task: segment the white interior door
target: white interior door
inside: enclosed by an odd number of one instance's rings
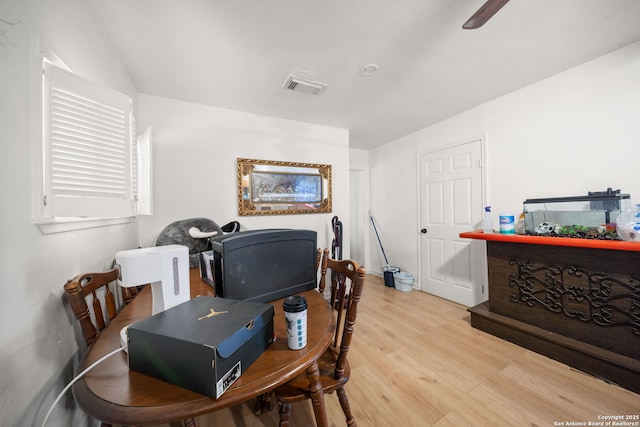
[[[350,243],[349,258],[357,261],[363,267],[365,263],[364,245],[364,231],[363,227],[364,209],[362,171],[356,170],[350,170],[350,179],[349,183],[350,187],[350,216],[349,229]]]
[[[419,156],[420,187],[420,210],[421,290],[469,306],[475,305],[483,300],[484,264],[484,244],[477,245],[468,239],[460,239],[459,233],[479,228],[482,218],[482,140],[481,139],[423,154]]]

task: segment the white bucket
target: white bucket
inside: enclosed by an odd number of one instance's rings
[[[407,292],[411,291],[413,289],[414,275],[404,272],[395,272],[394,275],[394,280],[396,289],[400,291]]]

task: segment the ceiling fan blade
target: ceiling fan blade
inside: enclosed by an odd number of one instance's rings
[[[510,0],[487,0],[477,12],[467,21],[463,25],[463,29],[476,29],[482,26]]]

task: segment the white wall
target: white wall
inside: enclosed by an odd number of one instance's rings
[[[30,32],[36,34],[78,74],[133,96],[135,91],[119,60],[102,38],[82,0],[12,0],[0,2],[0,18],[9,22],[20,22],[15,25],[0,23],[0,30],[6,31],[0,41],[0,207],[0,285],[2,297],[0,305],[0,426],[39,425],[56,395],[71,378],[79,357],[78,344],[83,342],[63,295],[63,286],[68,279],[81,272],[102,271],[109,265],[116,251],[136,246],[137,234],[135,223],[59,234],[43,235],[31,221],[31,186],[30,141],[31,129],[38,124],[30,122]],[[57,406],[49,425],[82,425],[84,415],[72,405],[70,392]]]
[[[482,136],[486,137],[488,201],[495,211],[494,225],[499,211],[521,212],[523,202],[526,198],[584,195],[589,191],[601,191],[609,187],[622,190],[640,203],[640,182],[638,178],[640,122],[640,44],[636,43],[563,73],[512,93],[385,145],[371,152],[371,207],[381,225],[385,250],[392,264],[408,272],[418,273],[418,242],[420,225],[417,216],[417,155],[439,146],[466,141]],[[373,236],[371,246],[374,268],[383,265]]]
[[[319,247],[330,247],[333,236],[331,232],[331,218],[336,214],[348,228],[349,220],[349,160],[348,133],[346,129],[296,122],[142,94],[139,97],[139,128],[143,129],[150,125],[153,130],[154,216],[139,218],[141,246],[154,245],[158,235],[164,227],[176,220],[198,217],[210,218],[221,226],[231,221],[239,221],[243,229],[278,228],[301,228],[317,230]],[[324,214],[238,216],[236,166],[236,158],[287,161],[332,165],[333,212]]]

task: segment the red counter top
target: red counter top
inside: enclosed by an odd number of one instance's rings
[[[485,233],[482,231],[472,231],[460,233],[460,238],[466,238],[490,241],[508,242],[513,243],[531,244],[573,247],[614,250],[629,251],[635,251],[640,252],[640,242],[634,242],[607,240],[589,239],[574,238],[519,235],[495,233]]]

